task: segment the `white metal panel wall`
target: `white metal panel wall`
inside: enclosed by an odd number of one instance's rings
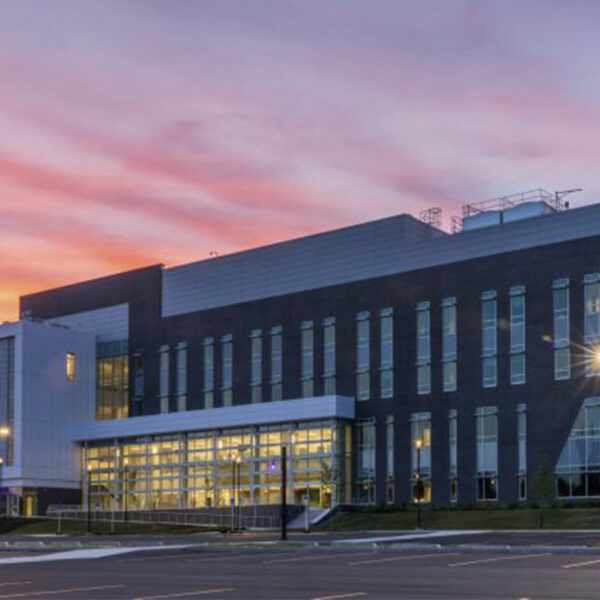
[[[95,406],[95,340],[93,334],[78,332],[44,323],[22,321],[20,325],[19,348],[16,377],[18,393],[16,400],[15,420],[17,425],[15,435],[16,448],[14,468],[7,469],[6,477],[11,484],[20,486],[76,488],[80,485],[80,451],[75,441],[84,422],[93,421]],[[67,352],[74,352],[76,373],[74,382],[66,379],[65,360]]]
[[[78,331],[90,332],[95,333],[99,342],[120,340],[129,338],[129,304],[123,304],[72,314],[50,319],[50,322],[65,326]]]
[[[478,230],[466,231],[452,236],[443,234],[405,215],[218,258],[164,270],[162,278],[162,313],[165,317],[248,301],[430,267],[587,237],[600,235],[600,205],[596,204],[560,213],[545,215]]]
[[[416,240],[436,238],[444,234],[405,215],[394,217],[221,257],[164,270],[162,282],[162,314],[166,317],[215,307],[321,287],[353,280],[376,276],[381,269],[394,269],[406,245]]]

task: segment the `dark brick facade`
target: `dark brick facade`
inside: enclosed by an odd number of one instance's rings
[[[377,418],[377,501],[385,502],[385,419],[392,414],[395,420],[396,502],[410,501],[410,415],[415,412],[430,411],[432,416],[432,475],[433,503],[449,501],[448,464],[448,409],[458,410],[458,502],[475,501],[475,410],[482,406],[498,406],[499,444],[499,502],[512,502],[517,500],[517,404],[526,402],[528,427],[528,474],[533,474],[544,458],[553,467],[584,398],[598,394],[598,379],[585,378],[580,349],[583,345],[583,275],[600,271],[600,237],[593,237],[389,276],[202,311],[163,319],[160,315],[161,271],[160,265],[23,297],[20,308],[34,317],[45,318],[130,302],[130,350],[145,355],[145,393],[141,409],[132,407],[132,412],[158,413],[158,353],[160,345],[188,342],[188,409],[202,409],[202,340],[210,336],[215,338],[215,405],[220,406],[221,362],[219,338],[226,333],[234,334],[234,404],[250,403],[250,331],[263,329],[263,401],[269,401],[270,327],[280,325],[283,329],[283,399],[301,397],[300,362],[300,323],[305,320],[315,321],[315,396],[322,395],[323,352],[322,319],[336,316],[337,394],[355,396],[356,312],[371,312],[371,400],[357,403],[357,416]],[[572,372],[570,380],[554,382],[552,287],[553,279],[570,277],[570,308],[572,355]],[[526,384],[509,385],[509,288],[518,285],[526,286]],[[498,296],[498,387],[489,390],[482,387],[481,360],[481,292],[496,289]],[[441,301],[451,296],[457,297],[458,323],[458,390],[451,393],[442,393],[441,330]],[[416,303],[425,300],[431,301],[432,394],[421,396],[416,394]],[[379,399],[379,309],[394,308],[394,398]],[[175,410],[175,360],[171,360],[171,410]]]

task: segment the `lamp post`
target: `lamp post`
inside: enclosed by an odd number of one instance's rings
[[[421,499],[422,489],[421,485],[420,462],[420,455],[423,442],[421,438],[414,440],[414,444],[417,454],[417,469],[416,474],[415,497],[417,505],[417,521],[416,528],[419,529],[421,528]]]
[[[10,427],[6,426],[0,426],[0,438],[8,438],[11,433]],[[4,487],[3,486],[3,473],[4,457],[0,457],[0,488]],[[2,504],[4,510],[2,514],[6,515],[8,512],[8,508],[7,506],[8,502],[7,497],[3,493],[4,500]]]
[[[87,477],[87,533],[90,534],[91,532],[91,468],[89,465],[86,471]]]
[[[128,463],[125,459],[123,470],[123,505],[124,511],[123,518],[124,522],[128,522]]]
[[[286,504],[287,498],[286,487],[287,489],[287,449],[284,445],[281,450],[281,540],[287,540],[287,527],[286,518],[287,508]]]

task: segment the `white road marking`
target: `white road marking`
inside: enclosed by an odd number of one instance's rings
[[[51,595],[71,593],[79,592],[96,591],[109,589],[124,588],[126,585],[121,584],[117,585],[112,585],[96,586],[76,588],[68,588],[53,590],[47,590],[14,594],[0,595],[0,599],[25,598],[29,598],[34,596]]]
[[[263,561],[262,564],[284,563],[291,562],[296,562],[316,560],[320,560],[326,558],[334,558],[332,557],[343,558],[349,556],[373,555],[373,552],[363,552],[359,553],[344,554],[342,553],[330,554],[324,554],[313,556],[298,557],[292,558],[279,559]]]
[[[73,550],[69,551],[55,552],[39,555],[32,555],[0,559],[0,565],[9,564],[42,562],[68,560],[94,559],[141,551],[152,551],[178,548],[186,548],[191,545],[179,545],[175,546],[170,546],[128,547],[98,548]]]
[[[194,563],[219,561],[226,560],[230,560],[234,558],[238,558],[244,556],[258,556],[259,558],[265,556],[274,556],[289,555],[289,552],[270,552],[263,551],[255,553],[239,553],[223,555],[218,557],[213,557],[194,559],[187,559],[186,562]]]
[[[32,584],[32,582],[30,581],[20,581],[16,582],[8,582],[0,583],[0,587],[14,586],[19,585],[25,585]]]
[[[364,592],[357,592],[355,593],[343,594],[324,596],[313,598],[310,600],[334,600],[339,599],[356,597],[368,595]]]
[[[358,538],[337,540],[333,543],[347,543],[351,544],[364,543],[372,543],[397,541],[414,540],[444,537],[450,537],[468,535],[480,535],[490,533],[490,530],[467,530],[463,531],[455,530],[450,531],[442,531],[422,533],[415,533],[390,536],[385,536],[366,538]]]
[[[575,568],[589,565],[594,564],[600,563],[600,559],[595,559],[597,560],[591,560],[583,562],[567,564],[568,565],[564,565],[561,567],[567,569],[571,568]]]
[[[503,561],[539,557],[550,555],[550,551],[545,553],[525,554],[513,556],[508,556],[474,560],[450,564],[447,566],[452,567],[466,566],[469,565],[485,563]]]
[[[235,588],[215,588],[217,589],[202,590],[198,590],[173,594],[164,595],[160,595],[137,597],[132,600],[154,600],[176,598],[189,597],[194,596],[214,594],[235,591]]]
[[[381,563],[394,561],[398,561],[414,559],[418,558],[439,557],[443,557],[463,554],[459,552],[445,553],[438,553],[420,554],[405,556],[400,556],[387,558],[367,560],[352,562],[348,563],[349,566],[361,565],[364,564]]]

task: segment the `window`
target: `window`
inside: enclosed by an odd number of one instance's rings
[[[393,395],[393,386],[394,382],[393,373],[393,308],[387,308],[380,311],[380,398],[391,398]]]
[[[456,391],[457,387],[457,319],[456,298],[447,298],[442,301],[442,350],[443,372],[443,392],[449,392]]]
[[[214,341],[212,337],[204,338],[203,344],[204,356],[203,355],[204,369],[204,390],[203,388],[204,404],[204,408],[212,408],[214,405]]]
[[[476,412],[477,474],[477,500],[481,501],[498,500],[498,442],[497,419],[497,411],[496,407],[479,407]]]
[[[120,419],[129,417],[129,353],[127,340],[109,342],[101,342],[97,344],[96,351],[96,416],[97,420],[110,419]]]
[[[141,399],[144,394],[144,367],[145,369],[144,356],[140,352],[136,352],[134,356],[134,397]]]
[[[282,330],[281,326],[271,327],[271,401],[278,401],[282,400]]]
[[[376,431],[374,418],[359,420],[357,423],[357,441],[358,445],[357,476],[357,490],[356,492],[357,502],[363,504],[374,504],[375,500],[375,492],[376,456],[375,452],[376,446],[375,441]]]
[[[66,379],[71,382],[75,380],[75,354],[72,352],[67,352],[66,355],[65,365],[66,371]]]
[[[584,343],[586,347],[585,373],[587,378],[600,375],[600,361],[598,358],[598,354],[600,338],[600,274],[591,274],[584,277]]]
[[[304,321],[301,325],[301,371],[302,393],[303,398],[314,396],[314,340],[313,321]]]
[[[0,438],[0,459],[5,467],[13,465],[15,438],[15,338],[13,337],[0,338],[0,427],[4,430]]]
[[[159,351],[159,391],[160,413],[169,413],[169,389],[170,385],[169,380],[169,371],[170,367],[169,362],[169,345],[162,345]]]
[[[185,411],[187,408],[187,401],[186,397],[187,391],[187,346],[184,342],[177,345],[177,355],[176,353],[177,365],[176,392],[177,400],[177,411]]]
[[[222,365],[222,383],[221,387],[222,397],[222,406],[231,406],[233,402],[233,338],[231,334],[228,334],[221,337]]]
[[[562,498],[569,498],[600,497],[600,398],[595,397],[585,399],[581,408],[577,415],[556,466],[556,473],[557,495]]]
[[[335,344],[336,340],[335,325],[335,318],[331,317],[323,320],[323,338],[324,342],[323,351],[324,352],[323,359],[324,368],[323,377],[323,386],[325,395],[332,395],[336,393],[336,351]]]
[[[450,502],[457,502],[458,496],[458,488],[457,484],[458,478],[457,442],[457,413],[456,409],[451,409],[449,412],[448,417],[449,463],[449,492]]]
[[[426,301],[418,303],[416,308],[417,348],[417,394],[422,395],[431,393],[431,355],[430,332],[430,303]]]
[[[394,475],[394,416],[388,416],[386,420],[386,500],[388,504],[393,504],[395,500],[395,495],[394,484],[395,480]]]
[[[250,338],[251,352],[251,399],[252,403],[258,403],[262,401],[262,330],[256,329],[251,332]]]
[[[525,383],[526,378],[525,371],[525,286],[515,286],[510,289],[510,380],[512,385],[521,384]]]
[[[554,349],[554,376],[555,380],[562,380],[569,379],[571,374],[570,337],[569,296],[569,278],[558,279],[553,282],[553,305],[554,337],[553,341]]]
[[[522,501],[527,499],[527,421],[526,404],[520,404],[517,406],[518,434],[518,499]]]
[[[357,314],[356,320],[357,322],[357,345],[356,349],[357,363],[356,376],[357,400],[368,400],[370,396],[370,316],[369,312],[362,312]]]
[[[413,501],[424,502],[431,502],[431,413],[427,412],[411,414],[411,477],[413,493]]]
[[[492,290],[484,292],[481,297],[482,325],[482,371],[483,387],[495,387],[497,384],[497,307],[496,292]]]

